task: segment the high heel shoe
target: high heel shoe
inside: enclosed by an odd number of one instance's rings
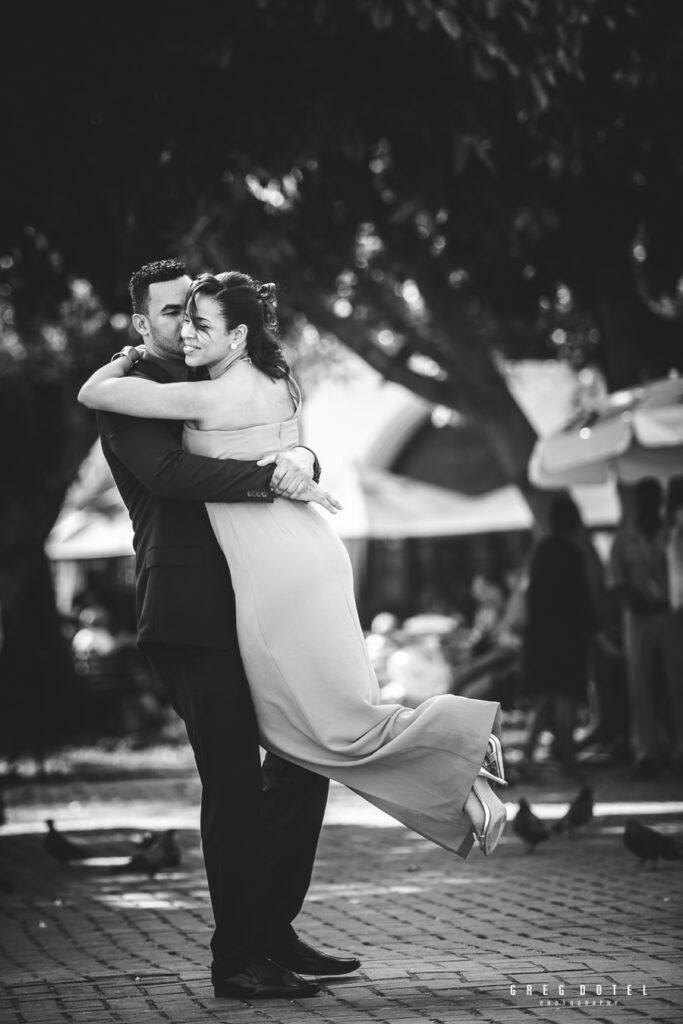
[[[507,818],[505,806],[491,790],[486,782],[476,778],[472,787],[472,792],[482,807],[484,814],[483,828],[480,833],[473,827],[473,834],[478,843],[483,854],[488,857],[496,848],[506,824]]]
[[[480,774],[485,778],[499,785],[508,785],[505,776],[501,744],[497,736],[491,734],[488,740],[486,752]]]

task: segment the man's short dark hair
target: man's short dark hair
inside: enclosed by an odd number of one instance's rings
[[[132,274],[129,283],[129,291],[131,299],[133,313],[147,313],[149,305],[149,286],[154,283],[172,280],[189,274],[183,262],[176,258],[167,258],[145,264]]]

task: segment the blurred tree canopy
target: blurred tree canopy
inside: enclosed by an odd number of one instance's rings
[[[534,505],[525,472],[534,432],[507,390],[500,360],[553,356],[602,369],[610,386],[628,385],[682,366],[683,234],[680,185],[683,156],[679,104],[683,89],[683,21],[678,6],[619,0],[236,0],[225,4],[143,5],[104,15],[95,7],[50,6],[6,47],[0,81],[5,143],[0,161],[0,390],[3,437],[1,469],[6,485],[0,512],[5,551],[40,549],[68,484],[94,435],[93,419],[75,404],[76,389],[89,370],[129,337],[127,279],[138,264],[171,253],[185,257],[192,271],[238,267],[280,283],[284,324],[336,336],[387,376],[479,423],[502,478],[519,484]]]

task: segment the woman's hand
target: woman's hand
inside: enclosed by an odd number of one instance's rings
[[[342,509],[341,503],[328,492],[313,482],[313,453],[307,448],[297,447],[266,456],[257,462],[258,467],[276,463],[270,485],[271,490],[279,496],[293,500],[318,503],[333,514]]]
[[[335,514],[343,508],[340,502],[318,484],[312,482],[298,491],[291,499],[292,500],[311,502],[319,504],[329,512]]]

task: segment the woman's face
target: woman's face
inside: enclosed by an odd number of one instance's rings
[[[182,328],[183,350],[186,364],[191,367],[204,366],[210,368],[225,359],[232,352],[231,343],[238,341],[237,333],[240,327],[229,332],[222,317],[220,305],[212,296],[197,294],[196,299],[196,327],[186,313]]]

